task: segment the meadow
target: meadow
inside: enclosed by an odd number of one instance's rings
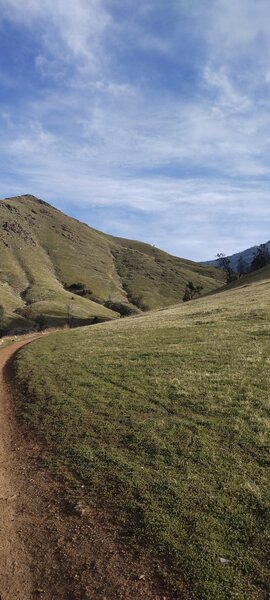
[[[18,409],[27,426],[43,447],[43,460],[52,471],[65,482],[67,498],[76,505],[83,493],[83,501],[106,511],[125,533],[126,542],[137,548],[147,547],[151,555],[158,559],[160,571],[177,598],[203,600],[256,600],[269,598],[269,512],[270,502],[269,451],[270,281],[266,279],[181,305],[102,324],[52,334],[19,351],[15,361],[16,379],[20,398]]]

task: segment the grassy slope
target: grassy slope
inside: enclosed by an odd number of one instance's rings
[[[181,598],[198,600],[265,599],[269,597],[269,516],[270,488],[269,465],[269,357],[270,281],[266,281],[142,316],[52,335],[19,352],[16,362],[17,383],[26,392],[20,408],[26,423],[47,443],[45,454],[48,461],[60,473],[71,473],[84,482],[87,501],[100,507],[105,506],[128,532],[134,544],[147,543],[155,555],[160,557],[164,573]],[[228,564],[222,564],[220,557],[229,560]]]
[[[267,266],[262,268],[256,271],[254,271],[246,275],[237,282],[239,286],[262,281],[267,280],[270,278],[270,265]]]
[[[72,294],[64,289],[58,272],[60,268],[57,262],[54,262],[50,255],[50,247],[58,257],[60,266],[62,257],[73,275],[73,266],[64,239],[66,235],[65,222],[69,218],[53,208],[37,201],[34,197],[29,196],[12,199],[0,203],[0,219],[1,233],[0,237],[1,251],[1,258],[0,279],[3,283],[0,289],[0,302],[4,305],[8,318],[13,325],[20,318],[27,328],[30,320],[34,321],[39,314],[45,314],[51,324],[61,324],[61,320],[66,321],[68,311],[77,319],[89,319],[94,316],[111,318],[116,315],[102,305]],[[74,246],[73,253],[77,260],[82,259]],[[80,271],[77,267],[77,278]],[[7,290],[10,298],[6,298]],[[19,314],[14,313],[14,307]],[[72,237],[69,243],[74,242]]]
[[[205,292],[216,289],[218,285],[222,285],[222,273],[215,272],[212,268],[204,267],[194,262],[172,256],[152,246],[139,242],[116,238],[117,244],[115,243],[112,251],[114,256],[117,269],[128,295],[137,306],[146,310],[171,305],[181,300],[187,282],[191,280],[203,286]],[[217,277],[219,280],[217,285]]]
[[[202,283],[206,292],[221,285],[222,274],[215,269],[204,268],[199,265],[170,256],[147,245],[118,239],[101,233],[69,217],[47,204],[31,196],[24,196],[0,201],[0,249],[1,253],[0,276],[0,304],[5,305],[8,321],[13,322],[24,321],[26,327],[40,314],[45,314],[51,325],[66,320],[68,309],[77,320],[88,319],[95,316],[111,318],[116,316],[115,311],[109,310],[110,306],[117,311],[118,305],[123,305],[136,312],[134,302],[144,308],[162,306],[181,300],[186,282],[192,278],[195,283]],[[78,282],[84,283],[89,293],[88,298],[75,295],[64,289],[63,284],[71,285]]]
[[[226,291],[230,291],[239,289],[244,288],[252,284],[260,283],[269,281],[270,277],[270,265],[267,266],[255,271],[253,271],[230,283],[219,287],[217,290],[212,290],[208,292],[208,293],[204,295],[209,297],[218,293],[222,294]]]

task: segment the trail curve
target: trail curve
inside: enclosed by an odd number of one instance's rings
[[[4,367],[15,352],[38,337],[36,333],[20,341],[11,344],[0,352],[0,600],[29,600],[32,596],[32,580],[29,556],[20,535],[20,516],[18,512],[18,499],[20,492],[20,484],[14,455],[16,451],[16,440],[11,421],[11,411],[6,384],[4,378]]]

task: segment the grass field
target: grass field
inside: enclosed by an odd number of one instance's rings
[[[16,378],[21,394],[20,411],[28,427],[44,442],[44,457],[49,467],[66,479],[67,494],[74,494],[73,502],[79,501],[79,488],[73,483],[77,480],[84,483],[84,502],[104,508],[126,533],[130,543],[137,546],[146,545],[154,556],[158,557],[164,577],[179,598],[202,600],[259,600],[269,598],[270,504],[269,442],[270,284],[267,280],[174,307],[118,321],[51,335],[20,351],[16,360]]]

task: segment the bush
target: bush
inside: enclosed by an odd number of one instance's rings
[[[41,314],[35,318],[35,321],[38,326],[39,331],[41,331],[45,329],[46,327],[46,319],[45,315]]]
[[[189,301],[196,297],[200,296],[203,289],[203,286],[201,285],[197,285],[196,287],[192,281],[189,281],[186,286],[182,300],[183,300],[183,302]]]
[[[270,254],[266,244],[261,244],[257,249],[253,256],[253,259],[251,263],[251,271],[257,270],[266,266],[270,263]]]
[[[122,317],[126,316],[130,316],[138,313],[137,312],[132,306],[128,305],[130,304],[114,301],[109,300],[104,302],[104,306],[109,309],[119,313]]]

